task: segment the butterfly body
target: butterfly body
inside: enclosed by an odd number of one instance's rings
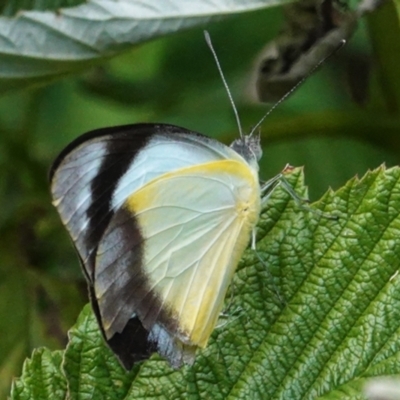
[[[165,356],[174,367],[193,362],[196,347],[205,347],[218,319],[226,292],[241,256],[247,245],[258,220],[261,204],[261,192],[258,180],[258,159],[262,156],[257,136],[240,138],[229,147],[217,141],[191,131],[171,125],[155,124],[139,124],[93,131],[80,137],[63,151],[53,165],[51,176],[53,201],[78,251],[88,283],[93,306],[105,339],[125,367],[130,369],[135,361],[148,357],[154,350]]]

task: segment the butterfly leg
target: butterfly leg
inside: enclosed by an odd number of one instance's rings
[[[333,215],[311,207],[309,205],[309,200],[301,197],[297,194],[293,188],[283,175],[279,181],[282,186],[288,193],[293,199],[301,210],[313,213],[315,215],[325,218],[333,220],[337,220],[339,218],[335,215]]]
[[[283,176],[282,172],[261,185],[262,200],[264,204],[266,201],[278,186],[279,186],[281,178],[283,177]]]
[[[284,175],[285,172],[293,167],[286,166],[282,173],[277,175],[266,182],[261,186],[262,198],[262,206],[266,203],[276,188],[280,186],[290,195],[300,209],[304,211],[310,212],[316,215],[329,219],[337,220],[339,218],[337,216],[327,213],[325,213],[317,209],[312,208],[308,205],[310,200],[300,197],[296,192],[291,185],[287,180]]]
[[[262,199],[262,203],[265,204],[268,200],[271,195],[280,184],[283,188],[293,199],[300,207],[304,207],[304,204],[309,202],[309,200],[301,197],[297,194],[293,188],[287,180],[284,175],[285,171],[293,167],[286,166],[284,170],[266,182],[261,186],[261,191],[263,195]]]

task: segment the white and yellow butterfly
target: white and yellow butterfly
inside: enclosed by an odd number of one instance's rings
[[[78,251],[88,283],[92,305],[106,341],[126,368],[130,369],[134,362],[146,358],[155,350],[168,359],[172,366],[178,367],[184,363],[193,364],[196,349],[205,347],[216,325],[226,292],[239,261],[253,234],[260,214],[262,191],[258,177],[258,161],[261,157],[260,140],[254,129],[250,135],[242,135],[229,146],[197,133],[176,126],[161,124],[137,124],[95,130],[76,139],[56,158],[51,173],[51,188],[53,201]],[[265,190],[274,186],[279,181],[279,175],[265,185]]]

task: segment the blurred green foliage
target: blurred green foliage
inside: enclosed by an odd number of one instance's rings
[[[159,122],[175,124],[206,134],[228,143],[238,135],[233,113],[201,29],[192,29],[144,44],[85,73],[43,87],[11,93],[0,98],[0,194],[1,198],[0,229],[0,330],[3,334],[0,343],[0,397],[7,393],[11,376],[19,375],[22,361],[37,347],[44,345],[52,349],[64,347],[66,334],[87,299],[86,288],[74,250],[50,200],[47,173],[52,161],[67,143],[85,131],[107,126],[139,122]],[[400,80],[399,22],[393,3],[388,2],[386,6],[362,20],[354,37],[294,94],[267,118],[262,128],[263,157],[260,175],[265,180],[279,172],[288,163],[297,166],[304,165],[311,200],[317,200],[329,187],[338,188],[354,175],[361,175],[385,162],[387,166],[398,165],[400,158],[399,120]],[[248,131],[268,109],[267,105],[252,105],[246,98],[253,61],[263,46],[279,32],[282,22],[281,9],[276,8],[245,14],[208,26],[215,47],[241,116],[244,129]],[[366,60],[371,67],[368,85],[368,97],[362,106],[353,102],[348,89],[349,65],[360,59]]]

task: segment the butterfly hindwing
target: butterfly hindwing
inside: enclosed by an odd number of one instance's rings
[[[241,255],[248,243],[251,232],[258,218],[259,211],[258,180],[242,162],[231,160],[223,160],[187,167],[163,175],[147,184],[129,197],[122,208],[116,212],[99,246],[96,261],[95,290],[106,336],[111,337],[124,326],[134,310],[147,330],[164,330],[165,343],[158,342],[158,351],[165,355],[171,346],[175,346],[176,363],[186,358],[184,346],[205,346],[217,320],[227,288]],[[141,254],[140,262],[137,254]]]

